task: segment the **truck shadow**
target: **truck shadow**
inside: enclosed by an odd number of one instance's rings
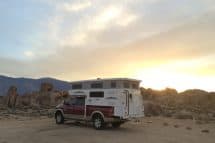
[[[124,127],[122,124],[122,126],[118,128],[114,128],[110,125],[106,125],[102,130],[98,130],[96,131],[109,132],[130,132],[135,133],[133,132],[137,132],[139,131],[134,128],[128,127]],[[70,121],[72,122],[65,122],[64,125],[71,127],[76,127],[90,129],[95,130],[93,127],[92,123],[76,122],[72,121],[74,122]]]

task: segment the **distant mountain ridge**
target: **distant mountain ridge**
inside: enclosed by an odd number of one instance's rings
[[[16,86],[18,89],[18,93],[21,95],[25,93],[35,91],[39,91],[41,83],[46,82],[53,84],[54,88],[54,90],[67,90],[71,89],[71,86],[69,82],[56,79],[52,78],[41,78],[37,79],[27,78],[16,78],[4,76],[0,75],[0,96],[3,96],[7,94],[7,91],[10,86]]]

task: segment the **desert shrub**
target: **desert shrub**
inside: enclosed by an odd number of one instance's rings
[[[181,110],[185,109],[189,111],[198,112],[196,113],[207,112],[214,112],[215,108],[215,92],[208,93],[208,92],[201,90],[197,89],[187,90],[183,92],[179,93],[174,89],[168,88],[167,88],[164,90],[157,90],[141,88],[141,93],[143,96],[143,100],[146,100],[154,102],[157,104],[161,105],[161,107],[165,107],[170,108],[176,110]]]
[[[49,94],[47,93],[45,94],[41,94],[37,97],[36,101],[39,105],[48,106],[49,106],[51,102],[51,98]]]
[[[162,109],[161,106],[153,102],[144,102],[144,112],[146,116],[157,116],[161,114],[162,113]]]
[[[30,106],[31,102],[31,97],[27,95],[22,95],[24,96],[19,96],[18,99],[18,105],[23,106]]]

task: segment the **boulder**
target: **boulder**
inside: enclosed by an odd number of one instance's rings
[[[204,129],[200,131],[204,133],[208,133],[211,132],[207,129]]]
[[[207,114],[201,113],[203,114],[198,114],[196,117],[197,120],[206,121],[210,121],[211,119],[209,115]]]
[[[155,103],[151,102],[144,102],[144,112],[146,116],[157,116],[161,114],[162,113],[162,109],[161,106]]]
[[[188,126],[185,128],[188,130],[192,130],[192,128]]]
[[[184,110],[180,110],[182,111],[179,111],[173,115],[176,119],[193,119],[193,116],[191,112]]]

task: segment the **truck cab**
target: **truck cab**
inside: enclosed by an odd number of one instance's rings
[[[144,112],[143,101],[141,94],[140,96],[139,84],[139,80],[120,78],[115,79],[102,79],[82,81],[72,82],[72,88],[69,92],[70,96],[59,105],[56,107],[55,118],[57,124],[61,124],[66,120],[87,121],[92,122],[95,129],[102,129],[106,124],[110,123],[114,127],[118,127],[125,122],[133,118],[139,118],[144,116]]]

